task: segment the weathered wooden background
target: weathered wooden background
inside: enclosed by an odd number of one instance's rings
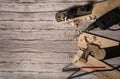
[[[0,79],[64,79],[71,73],[68,73],[62,72],[62,68],[68,63],[70,63],[69,59],[68,58],[68,53],[71,52],[76,52],[78,49],[76,43],[73,38],[74,36],[74,29],[75,28],[70,25],[63,23],[58,23],[56,22],[54,17],[56,12],[60,10],[62,10],[75,5],[85,4],[87,2],[82,2],[88,0],[36,0],[0,0]],[[107,61],[112,64],[116,65],[120,63],[119,58],[110,60]],[[108,36],[111,37],[111,36],[117,38],[115,39],[120,39],[120,32],[116,32],[117,36],[112,33],[111,31]],[[97,77],[95,77],[91,75],[87,75],[76,79],[93,79]],[[107,31],[101,33],[108,34],[106,32]]]

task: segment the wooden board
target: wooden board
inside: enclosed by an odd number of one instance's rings
[[[6,2],[10,2],[8,3],[15,2],[20,3],[24,2],[28,2],[37,3],[37,2],[42,3],[66,3],[79,2],[92,1],[104,1],[102,0],[83,0],[85,1],[81,0],[0,0],[1,3]]]
[[[28,52],[26,51],[30,52],[28,51],[35,52],[52,52],[50,53],[54,52],[58,52],[59,55],[59,52],[67,53],[72,52],[76,52],[77,48],[78,49],[75,45],[76,45],[73,41],[73,43],[70,41],[41,41],[43,40],[37,41],[32,40],[34,41],[25,40],[27,41],[17,41],[13,40],[9,41],[11,40],[7,41],[9,40],[3,41],[4,40],[0,41],[1,45],[0,43],[0,49],[1,47],[0,51],[3,52],[16,52],[17,51],[18,52],[23,51],[24,53],[24,51]]]
[[[0,3],[0,11],[5,12],[24,12],[24,13],[28,12],[26,13],[30,12],[34,13],[39,12],[54,12],[66,9],[67,8],[71,7],[75,5],[83,5],[88,3],[84,2],[82,3],[73,3],[75,4],[71,3],[45,3],[41,4],[41,3],[32,4],[28,5],[30,4],[25,4],[11,3],[7,4],[9,3]]]
[[[1,78],[6,79],[39,79],[37,78],[42,79],[64,79],[70,74],[72,73],[65,73],[61,72],[57,73],[55,72],[51,73],[47,72],[49,73],[45,72],[47,73],[33,72],[0,72],[1,76]],[[83,78],[87,79],[94,78],[95,79],[99,79],[94,76],[90,75],[87,76],[80,77],[82,78],[80,79],[85,79]]]
[[[15,12],[11,12],[7,11],[9,12],[4,12],[0,11],[0,18],[1,16],[0,21],[31,21],[29,22],[34,21],[49,21],[47,22],[51,21],[55,21],[54,22],[57,23],[55,20],[55,17],[54,16],[56,12],[44,12],[32,13],[28,13],[30,12],[26,13],[22,12],[24,13],[17,12],[19,13]]]
[[[70,63],[69,59],[68,58],[68,53],[58,53],[60,54],[56,53],[49,53],[51,52],[47,53],[35,52],[22,52],[16,53],[18,52],[14,53],[16,52],[12,53],[6,53],[0,52],[0,62],[3,63],[17,63],[28,62],[35,63],[48,64],[46,63],[50,64],[49,63],[53,64],[51,63],[56,64],[65,64]]]
[[[107,71],[99,72],[94,72],[93,75],[95,75],[100,79],[119,79],[120,75],[120,72],[118,70],[114,69],[113,68],[105,63],[104,63],[89,55],[87,63],[86,63],[79,61],[79,59],[82,55],[83,53],[84,52],[80,50],[79,52],[78,50],[78,52],[73,59],[73,61],[71,62],[73,62],[75,66],[79,67],[88,72],[91,72],[97,70],[109,70],[111,71]],[[106,67],[104,68],[81,68],[83,67]],[[112,70],[109,69],[113,69],[114,70]],[[77,61],[79,62],[76,62]]]

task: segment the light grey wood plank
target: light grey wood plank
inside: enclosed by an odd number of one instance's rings
[[[61,72],[62,68],[67,64],[44,64],[38,63],[26,62],[22,62],[20,63],[0,63],[0,71],[3,72],[9,72],[13,71],[20,72],[44,72],[42,73],[46,72],[50,72],[48,73],[53,72]]]
[[[66,53],[72,52],[76,52],[74,51],[78,50],[76,43],[72,41],[40,41],[42,40],[34,41],[22,41],[8,40],[1,40],[0,43],[0,51],[3,52],[14,52],[19,51],[17,52],[22,51],[31,52],[29,51],[34,52],[60,52],[58,53],[62,52],[60,53],[64,52],[68,52]]]
[[[38,30],[37,28],[35,29],[27,27],[25,28],[24,28],[17,30],[1,30],[0,33],[0,39],[14,39],[29,40],[74,40],[74,37],[76,33],[75,33],[74,29],[72,30],[48,30],[50,29],[46,30]],[[112,31],[104,30],[106,31],[101,30],[99,31],[92,31],[91,33],[102,36],[116,40],[120,41],[120,31]]]
[[[64,23],[58,23],[55,21],[40,21],[26,22],[11,21],[0,21],[0,29],[3,30],[1,29],[6,30],[22,30],[20,31],[24,30],[22,31],[27,30],[25,31],[29,30],[28,31],[32,30],[34,31],[37,30],[35,31],[39,30],[37,31],[42,30],[65,30],[69,29],[67,30],[71,29],[75,29],[75,27],[74,27],[69,24],[62,22]]]
[[[70,40],[68,41],[73,40],[74,40],[74,34],[75,34],[74,30],[48,30],[50,29],[46,30],[37,30],[37,31],[34,29],[28,28],[24,29],[26,28],[22,29],[16,30],[1,30],[0,33],[0,39],[12,39],[16,40],[14,39],[23,40],[29,40],[27,41],[32,40]]]
[[[104,61],[114,66],[115,64],[115,66],[120,65],[120,61],[118,60],[120,60],[120,56],[118,57],[113,58],[109,59],[107,59]]]
[[[49,53],[51,52],[47,53],[43,53],[37,52],[39,53],[31,52],[21,52],[17,53],[19,52],[13,53],[0,52],[0,62],[3,63],[15,63],[26,62],[37,63],[41,63],[45,64],[49,63],[53,64],[51,63],[56,64],[60,64],[64,63],[62,64],[71,63],[70,59],[69,58],[69,53]],[[105,62],[106,62],[112,65],[119,65],[120,61],[116,61],[119,60],[120,60],[120,57],[117,57],[113,58],[105,60]]]
[[[8,72],[0,72],[1,75],[0,76],[1,79],[65,79],[69,74],[70,73],[63,74],[65,73],[45,73],[31,72],[10,72],[12,73]]]
[[[115,40],[120,41],[120,30],[116,31],[104,30],[100,31],[93,31],[89,32],[91,33],[105,37]]]
[[[0,72],[1,75],[0,76],[1,79],[64,79],[68,77],[71,73],[70,72],[66,72],[54,73],[45,73],[31,72]],[[98,79],[98,78],[92,75],[85,75],[87,76],[82,76],[78,78],[76,78],[74,79],[79,79],[79,78],[82,79]]]
[[[2,33],[0,33],[1,34],[0,38],[1,37],[0,39],[3,39],[1,38],[5,39],[5,36],[8,40],[10,38],[8,37],[13,38],[19,39],[20,36],[21,39],[25,37],[27,39],[35,37],[36,39],[40,38],[45,39],[45,38],[49,40],[50,39],[57,40],[64,39],[62,40],[66,39],[70,40],[74,37],[75,31],[74,33],[75,28],[70,25],[63,23],[59,23],[52,21],[48,22],[44,21],[36,22],[12,22],[8,21],[6,22],[2,21],[1,23],[0,21],[0,28]],[[97,31],[93,30],[95,31],[91,31],[91,33],[97,34],[102,36],[114,39],[120,41],[120,31],[116,31],[102,30],[95,30]],[[80,28],[86,27],[86,25],[81,25]],[[3,31],[5,30],[10,30],[8,31]],[[58,29],[56,30],[53,29]],[[69,30],[70,29],[72,30]],[[50,38],[47,38],[48,37]]]
[[[56,12],[49,12],[35,13],[14,13],[4,12],[0,12],[0,21],[3,21],[1,20],[6,21],[55,21],[55,16]]]
[[[50,12],[63,10],[70,7],[77,5],[84,5],[87,3],[85,2],[81,3],[48,3],[40,4],[42,3],[30,4],[25,4],[11,3],[0,3],[0,11],[2,11],[5,12],[3,11],[8,12]]]
[[[37,3],[35,2],[46,3],[44,2],[53,3],[65,3],[66,2],[67,3],[72,2],[76,2],[89,1],[103,1],[101,0],[0,0],[1,3],[6,2],[19,2],[19,3],[23,2],[21,3],[26,2],[30,2]]]
[[[49,53],[51,52],[47,53],[43,53],[37,52],[39,53],[31,52],[21,52],[17,53],[19,52],[14,53],[10,53],[0,52],[0,62],[4,62],[5,63],[9,62],[14,63],[12,62],[16,63],[14,62],[18,63],[19,62],[24,62],[39,63],[45,63],[43,64],[48,63],[57,63],[55,64],[59,63],[57,64],[66,63],[71,63],[70,59],[69,61],[69,57],[68,53]]]

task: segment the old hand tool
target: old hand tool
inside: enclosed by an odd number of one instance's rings
[[[57,15],[55,17],[57,22],[66,21],[69,19],[72,19],[76,17],[80,17],[81,16],[90,14],[92,11],[92,5],[88,4],[90,5],[78,6],[76,6],[69,9],[63,10],[65,11],[61,11],[55,14]]]
[[[96,59],[100,59],[101,60],[105,58],[106,54],[105,50],[103,49],[106,48],[111,47],[119,45],[119,42],[109,39],[103,37],[88,33],[83,33],[79,36],[78,41],[78,45],[81,51],[82,50],[84,52],[80,59],[81,60],[84,62],[87,62],[88,57],[91,53]]]
[[[94,44],[88,44],[87,47],[87,49],[84,49],[83,52],[84,52],[79,61],[83,62],[87,62],[89,54],[90,55],[95,56],[95,58],[100,59],[104,59],[106,53],[104,49],[102,49],[98,46]]]
[[[120,8],[115,8],[115,9],[105,14],[99,18],[93,23],[89,25],[85,31],[90,31],[98,27],[99,28],[103,30],[105,30],[112,26],[113,25],[120,23]]]

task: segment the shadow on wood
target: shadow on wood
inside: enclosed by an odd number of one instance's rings
[[[117,57],[120,57],[120,45],[118,46],[108,48],[104,49],[106,50],[106,55],[105,59],[109,59]]]

